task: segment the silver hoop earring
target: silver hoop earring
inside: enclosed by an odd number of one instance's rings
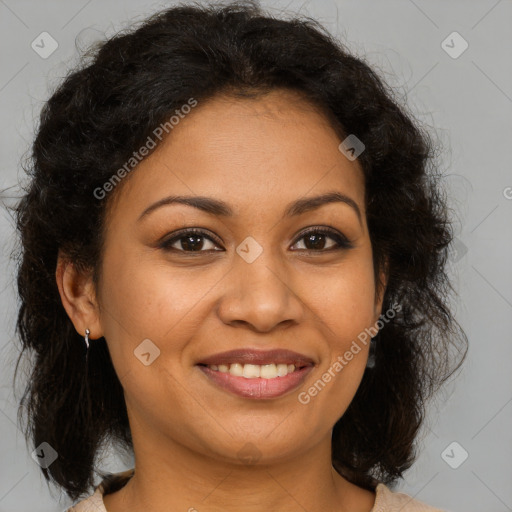
[[[88,351],[89,347],[89,337],[90,331],[91,330],[87,329],[85,331],[85,341],[87,349]]]

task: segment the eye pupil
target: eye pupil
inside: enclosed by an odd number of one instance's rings
[[[320,250],[324,248],[325,246],[325,235],[320,233],[318,234],[312,233],[308,235],[306,235],[305,240],[306,240],[305,245],[308,250]],[[312,242],[313,246],[312,247],[308,246],[308,242]]]
[[[181,238],[181,244],[184,250],[191,251],[199,251],[203,248],[204,240],[202,235],[189,235]]]

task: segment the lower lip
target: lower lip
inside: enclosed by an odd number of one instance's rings
[[[249,378],[234,376],[229,373],[225,373],[213,370],[205,366],[199,366],[202,372],[214,383],[221,388],[241,397],[256,399],[267,399],[279,397],[291,391],[299,386],[314,367],[311,365],[299,369],[283,377],[278,377],[270,379],[258,378]]]

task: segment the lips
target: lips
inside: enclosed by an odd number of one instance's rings
[[[236,349],[229,351],[215,354],[199,361],[197,364],[202,365],[228,365],[237,363],[244,364],[264,365],[269,364],[294,364],[298,369],[307,366],[312,366],[316,363],[310,357],[293,351],[282,349],[265,350],[245,349]]]
[[[222,390],[236,396],[248,399],[275,399],[288,394],[299,387],[304,381],[309,373],[314,369],[314,365],[305,366],[290,373],[283,377],[278,377],[270,379],[258,378],[251,378],[249,379],[212,370],[209,366],[199,365],[196,367],[207,377],[207,381],[213,384],[218,389]]]
[[[307,376],[314,368],[316,363],[313,359],[303,354],[283,349],[264,350],[246,349],[237,349],[231,351],[219,353],[200,360],[196,365],[206,377],[208,381],[219,389],[244,398],[257,399],[271,399],[280,397],[289,393],[301,385]],[[270,378],[262,378],[252,375],[246,377],[234,375],[226,371],[230,365],[243,366],[245,375],[246,364],[250,367],[251,373],[256,369],[254,365],[260,365],[263,369],[265,365],[291,365],[290,373]],[[224,371],[217,371],[222,364]]]

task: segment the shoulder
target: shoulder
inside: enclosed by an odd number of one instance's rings
[[[395,492],[390,489],[383,483],[379,483],[375,489],[376,495],[375,505],[370,512],[392,512],[396,511],[405,512],[447,512],[440,509],[428,505],[406,494],[399,492]]]
[[[89,497],[79,502],[64,512],[107,512],[103,500],[103,496],[117,491],[125,485],[134,474],[134,470],[132,469],[119,473],[111,474],[104,478],[102,482],[96,487],[93,494]]]
[[[100,488],[101,487],[97,487],[93,495],[79,502],[70,508],[69,508],[64,512],[107,512],[104,506],[103,499],[103,494]]]

